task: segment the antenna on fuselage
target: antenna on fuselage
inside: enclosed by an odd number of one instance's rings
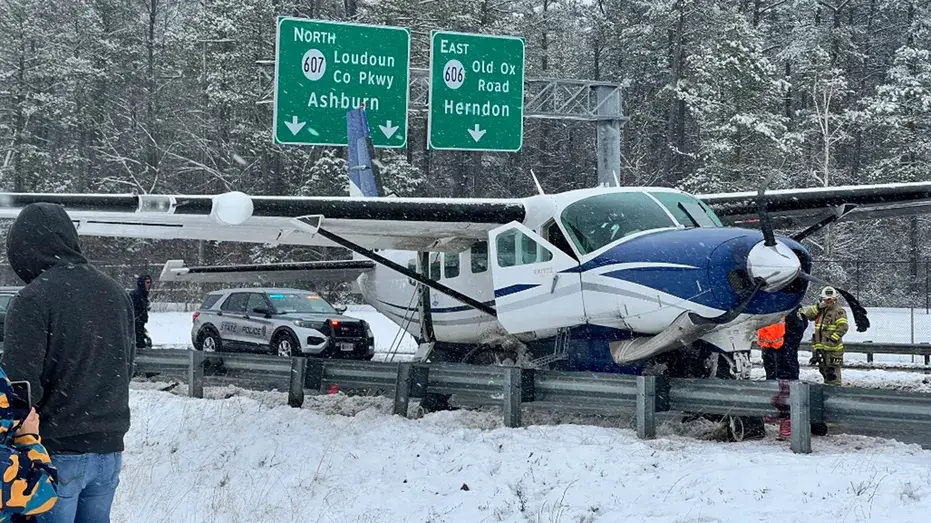
[[[532,177],[537,189],[539,194],[541,195],[545,195],[545,193],[540,183],[532,169],[530,169],[530,173]]]

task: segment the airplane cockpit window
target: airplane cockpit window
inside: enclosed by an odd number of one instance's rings
[[[644,193],[638,192],[619,192],[592,196],[569,205],[561,214],[561,219],[572,240],[583,254],[588,254],[626,236],[648,230],[672,227],[677,226],[660,205]]]
[[[670,192],[651,192],[650,194],[660,201],[679,222],[687,228],[698,227],[721,227],[722,225],[719,219],[711,209],[700,200],[689,195],[680,193]]]
[[[474,244],[471,249],[471,272],[474,274],[485,272],[488,268],[488,245],[487,241],[479,241]]]
[[[565,236],[554,220],[551,220],[542,227],[542,236],[550,243],[557,248],[576,259],[576,256]]]

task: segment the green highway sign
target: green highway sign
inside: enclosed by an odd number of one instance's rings
[[[274,142],[280,144],[319,145],[347,145],[346,112],[364,105],[374,147],[405,147],[407,139],[407,128],[410,31],[404,28],[341,23],[279,16],[277,26],[273,136]]]
[[[524,68],[524,42],[522,38],[435,31],[432,36],[431,46],[428,130],[428,148],[435,149],[500,151],[519,151],[522,145]]]

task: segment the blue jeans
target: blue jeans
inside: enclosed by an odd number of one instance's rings
[[[58,472],[58,500],[51,511],[37,516],[38,523],[108,523],[110,519],[110,508],[118,485],[123,453],[91,454],[52,454],[51,459]]]

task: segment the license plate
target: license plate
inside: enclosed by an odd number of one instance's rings
[[[338,344],[341,351],[353,351],[354,349],[354,343],[349,343],[343,342]]]

